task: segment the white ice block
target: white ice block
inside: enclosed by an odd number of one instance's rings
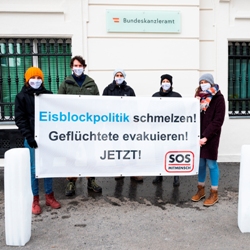
[[[4,186],[5,208],[5,230],[6,244],[12,246],[23,246],[30,240],[31,234],[32,206],[32,199],[30,165],[30,157],[29,150],[25,148],[18,148],[14,149],[11,149],[5,152],[4,168]]]
[[[241,157],[240,168],[239,185],[239,189],[238,208],[238,226],[241,232],[243,233],[250,232],[250,145],[243,145],[241,149]]]

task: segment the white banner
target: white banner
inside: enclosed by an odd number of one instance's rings
[[[198,173],[199,155],[200,150],[199,143],[200,120],[199,101],[194,98],[119,97],[97,96],[57,95],[39,95],[35,100],[35,134],[38,145],[36,151],[36,174],[38,178],[51,177],[108,176],[145,176],[168,175],[194,175]]]

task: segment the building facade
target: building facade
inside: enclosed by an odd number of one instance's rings
[[[133,87],[137,96],[150,96],[159,89],[161,75],[167,73],[173,76],[173,88],[184,97],[193,97],[200,76],[204,73],[212,73],[226,99],[226,111],[225,122],[223,126],[218,161],[223,162],[240,162],[241,145],[250,144],[250,136],[248,130],[250,126],[250,71],[249,67],[250,51],[250,4],[244,0],[121,0],[52,0],[22,1],[14,0],[2,1],[0,3],[0,19],[1,23],[0,44],[0,115],[0,154],[11,147],[22,143],[16,133],[16,127],[14,123],[13,107],[15,95],[22,88],[25,69],[33,65],[41,67],[45,74],[46,86],[56,93],[58,86],[66,74],[70,74],[69,63],[71,56],[82,55],[85,59],[87,64],[86,73],[95,79],[101,93],[105,87],[113,80],[113,69],[122,68],[126,71],[128,84]],[[168,22],[167,30],[161,30],[161,22]],[[129,15],[125,24],[121,15]],[[165,19],[159,17],[165,13],[169,17]],[[146,23],[157,22],[155,26],[150,26]],[[4,160],[0,159],[0,167]],[[141,16],[147,14],[146,19]]]

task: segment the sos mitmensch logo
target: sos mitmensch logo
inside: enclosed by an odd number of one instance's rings
[[[193,171],[194,167],[194,153],[191,151],[170,151],[166,153],[165,158],[165,170],[170,173],[188,173]]]

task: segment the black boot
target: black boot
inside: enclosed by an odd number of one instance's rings
[[[163,181],[163,177],[161,176],[156,176],[154,180],[153,179],[152,183],[155,184],[159,183]]]
[[[88,180],[87,188],[94,191],[95,192],[99,193],[102,192],[102,188],[95,182],[95,177],[89,177]]]
[[[174,176],[174,180],[173,185],[174,187],[178,187],[180,185],[179,176]]]

